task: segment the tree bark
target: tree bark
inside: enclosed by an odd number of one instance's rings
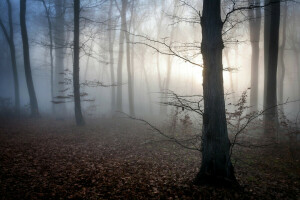
[[[30,100],[31,116],[34,117],[38,117],[39,115],[38,103],[37,100],[34,87],[32,76],[30,61],[29,45],[28,40],[27,30],[26,23],[26,0],[20,0],[20,22],[23,48],[24,66],[26,79],[29,96]]]
[[[15,111],[16,115],[19,115],[20,113],[20,99],[19,84],[17,67],[16,58],[15,46],[14,39],[13,21],[12,18],[12,9],[11,5],[10,0],[6,0],[8,8],[9,28],[9,34],[7,31],[1,19],[0,20],[0,25],[4,33],[6,39],[9,45],[11,58],[12,67],[14,84],[14,88],[15,106]]]
[[[264,108],[266,111],[264,115],[264,131],[266,135],[275,138],[275,133],[277,130],[279,124],[278,120],[277,103],[277,75],[278,53],[279,34],[280,16],[280,3],[276,0],[270,0],[271,4],[268,9],[265,9],[265,21],[266,19],[265,26],[265,75]],[[270,130],[271,127],[277,129],[275,130]]]
[[[75,114],[76,123],[78,126],[83,125],[85,124],[81,110],[80,93],[79,73],[79,52],[80,54],[79,43],[80,33],[79,29],[80,23],[79,25],[80,7],[80,0],[74,0],[74,56],[73,75],[73,80],[74,94]]]
[[[259,8],[257,9],[249,9],[249,15],[250,21],[249,19],[250,37],[251,47],[252,51],[251,62],[251,80],[250,101],[250,112],[256,112],[258,109],[258,80],[259,72],[258,74],[259,66],[259,45],[260,37],[261,17],[261,9]],[[249,5],[259,6],[260,4],[260,0],[249,0]]]
[[[204,109],[203,120],[202,143],[202,161],[200,171],[196,177],[195,182],[196,184],[207,183],[235,183],[236,181],[232,164],[230,158],[230,149],[231,145],[228,137],[226,120],[223,81],[222,51],[224,47],[222,36],[222,32],[223,24],[221,20],[220,7],[220,0],[203,0],[203,14],[201,18],[202,34],[201,54],[202,52],[204,66],[203,71],[203,85]]]

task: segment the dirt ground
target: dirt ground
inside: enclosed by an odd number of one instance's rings
[[[77,128],[72,121],[59,121],[43,118],[45,119],[24,119],[14,120],[2,119],[0,125],[0,199],[300,199],[300,160],[292,159],[285,147],[274,150],[248,149],[235,149],[232,160],[235,165],[236,177],[241,185],[241,189],[217,188],[210,186],[196,186],[192,184],[193,179],[199,169],[201,158],[199,152],[188,150],[170,142],[164,140],[143,124],[127,119],[100,119],[91,121],[84,127]]]

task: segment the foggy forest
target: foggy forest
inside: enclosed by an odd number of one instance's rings
[[[300,199],[300,1],[295,0],[46,0],[0,0],[0,199]]]

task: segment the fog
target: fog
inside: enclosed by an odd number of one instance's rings
[[[170,43],[170,35],[173,30],[172,46],[177,47],[179,54],[202,66],[202,58],[200,54],[201,28],[192,9],[182,3],[175,5],[173,1],[136,1],[127,12],[127,19],[130,24],[129,30],[131,39],[133,54],[131,58],[134,83],[134,92],[135,108],[137,116],[161,116],[159,111],[161,102],[158,75],[160,73],[161,84],[166,84],[167,78],[168,58],[171,63],[170,81],[168,89],[182,95],[189,95],[202,94],[202,67],[191,64],[182,59],[175,56],[163,55],[168,52],[165,47],[159,47],[163,53],[156,52],[157,43],[148,40]],[[81,87],[82,91],[89,94],[83,98],[82,106],[84,115],[91,116],[110,116],[112,112],[111,105],[111,88],[118,83],[112,83],[109,66],[108,30],[112,29],[114,33],[114,74],[117,72],[118,51],[120,28],[120,14],[115,5],[111,16],[115,23],[112,28],[108,27],[108,17],[109,1],[82,1],[80,37],[81,44],[80,65],[80,82],[91,81],[100,82],[109,87]],[[49,38],[46,14],[41,1],[29,1],[27,11],[27,22],[30,45],[30,55],[35,89],[40,110],[42,115],[56,115],[52,112],[50,59],[49,52]],[[236,69],[229,72],[224,70],[224,87],[226,93],[232,93],[232,100],[237,100],[242,92],[250,88],[251,70],[251,46],[249,40],[249,24],[247,18],[247,11],[241,11],[233,16],[230,20],[237,24],[232,28],[227,24],[229,31],[224,34],[225,49],[228,53],[229,63],[223,56],[223,68],[231,67]],[[286,72],[284,82],[284,98],[293,101],[299,99],[299,71],[297,61],[299,55],[294,49],[293,44],[299,49],[299,24],[298,20],[299,12],[299,5],[291,2],[288,7],[288,18],[286,27],[287,43],[284,52],[284,58],[286,65]],[[19,23],[18,1],[12,1],[16,50],[19,75],[21,104],[24,111],[29,102],[24,74]],[[3,32],[1,32],[1,97],[11,99],[13,105],[14,98],[12,74],[9,51]],[[64,69],[69,71],[66,78],[72,78],[72,41],[73,35],[72,8],[72,2],[66,2],[64,29],[65,44],[60,47],[53,48],[64,48]],[[126,49],[124,47],[122,93],[123,111],[128,113],[128,102],[126,56]],[[263,109],[263,40],[259,44],[261,50],[259,60],[259,97],[258,105],[259,109]],[[300,108],[298,103],[291,103],[285,106],[285,113],[291,120],[295,120]],[[1,14],[4,24],[8,22],[6,3],[2,1],[1,8]],[[66,117],[73,117],[73,102],[64,103],[67,108]],[[46,1],[50,9],[51,19],[55,20],[54,2]],[[222,9],[224,13],[231,8],[230,2],[224,2]],[[190,4],[201,10],[200,2],[190,0]],[[68,89],[62,96],[73,93],[69,84]],[[281,23],[280,35],[282,36],[282,27]],[[54,76],[58,76],[54,70]],[[193,43],[197,45],[188,45]]]
[[[120,128],[116,123],[128,119],[125,130],[138,126],[141,122],[145,124],[144,128],[136,128],[146,134],[147,127],[167,139],[184,147],[175,137],[183,133],[200,134],[201,140],[205,140],[206,128],[217,127],[216,132],[224,129],[224,136],[228,141],[227,130],[231,144],[235,144],[237,136],[242,132],[245,136],[242,140],[248,144],[253,139],[266,139],[266,123],[276,128],[273,143],[284,142],[299,141],[300,85],[300,3],[296,1],[258,0],[221,0],[219,9],[222,25],[204,22],[212,12],[203,10],[203,5],[206,0],[80,0],[79,27],[76,26],[76,0],[27,0],[26,20],[30,58],[30,65],[26,67],[26,42],[22,27],[20,2],[25,0],[0,0],[0,117],[6,120],[10,119],[37,120],[36,129],[42,130],[38,120],[44,120],[56,127],[66,127],[85,124],[86,128],[73,130],[86,132],[95,123],[102,123],[101,127]],[[221,31],[221,64],[223,76],[209,70],[208,66],[218,66],[218,53],[210,54],[220,46],[214,45],[218,38],[214,34],[216,30]],[[276,24],[275,15],[276,5],[280,5],[279,22],[279,30],[274,28]],[[27,69],[31,70],[34,89],[30,90],[30,79]],[[15,48],[16,73],[14,69],[12,47]],[[79,84],[76,81],[76,71],[79,58]],[[205,124],[205,115],[209,115],[211,126]],[[79,48],[76,47],[76,33],[79,34]],[[203,36],[205,24],[210,35]],[[17,94],[20,100],[20,109],[18,109]],[[229,150],[223,149],[227,159]],[[38,104],[34,106],[34,94]],[[208,41],[211,34],[214,38]],[[222,104],[225,98],[225,109]],[[214,122],[213,113],[217,116]],[[204,68],[209,71],[205,75]],[[210,86],[205,89],[205,83]],[[75,55],[79,50],[79,57]],[[278,30],[279,36],[275,37]]]

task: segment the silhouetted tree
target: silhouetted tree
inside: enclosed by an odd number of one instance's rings
[[[73,78],[74,96],[75,114],[76,124],[79,125],[83,125],[85,124],[82,113],[81,109],[80,94],[79,72],[79,57],[80,49],[79,45],[80,31],[80,0],[74,0],[74,57],[73,74]]]
[[[278,53],[279,34],[280,16],[280,4],[278,0],[266,0],[264,4],[271,4],[265,8],[265,28],[264,35],[265,67],[265,75],[264,82],[265,80],[264,93],[264,108],[266,111],[264,116],[265,134],[270,133],[270,126],[277,128],[278,124],[277,101],[277,75]]]
[[[36,95],[32,78],[32,74],[31,70],[30,59],[29,47],[27,30],[26,23],[26,0],[20,0],[20,22],[23,47],[24,67],[28,91],[29,93],[30,102],[31,116],[34,117],[40,116],[39,115],[38,103],[37,100]]]
[[[225,108],[223,80],[222,51],[224,47],[222,36],[223,23],[221,19],[220,6],[220,0],[203,0],[203,14],[201,18],[202,33],[201,54],[202,52],[204,66],[203,71],[203,88],[204,108],[203,119],[202,142],[202,159],[200,171],[195,180],[196,183],[201,183],[214,182],[212,183],[229,181],[236,182],[233,166],[230,157],[230,149],[231,145],[228,136],[225,112]]]
[[[8,32],[0,17],[0,25],[3,31],[5,37],[9,46],[13,73],[14,84],[15,104],[15,111],[17,115],[19,114],[20,110],[20,101],[19,84],[17,67],[16,56],[14,38],[13,20],[12,17],[12,7],[10,1],[11,0],[6,0],[8,8],[9,29],[9,31]]]

